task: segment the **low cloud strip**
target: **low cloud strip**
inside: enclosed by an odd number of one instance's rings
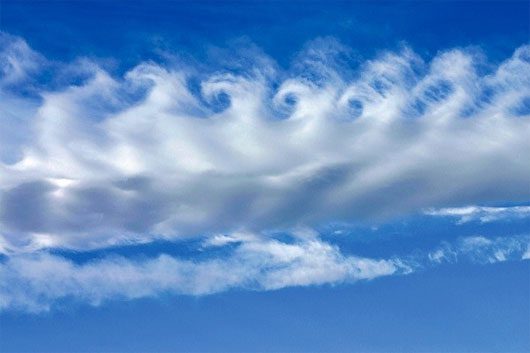
[[[466,237],[451,243],[444,242],[434,249],[405,256],[380,259],[353,256],[344,253],[337,247],[315,236],[303,238],[297,237],[290,243],[251,234],[235,234],[228,237],[239,244],[228,255],[214,257],[199,261],[187,260],[164,254],[155,257],[138,259],[115,256],[108,256],[79,264],[61,256],[43,252],[10,256],[0,263],[0,309],[39,312],[49,310],[62,301],[69,300],[97,305],[113,300],[127,300],[173,294],[202,296],[237,288],[256,290],[273,290],[286,287],[348,283],[393,275],[404,275],[446,263],[468,262],[482,264],[530,259],[530,237],[526,236],[497,238],[491,239],[480,236]],[[213,246],[227,246],[218,241],[204,243],[206,252]]]

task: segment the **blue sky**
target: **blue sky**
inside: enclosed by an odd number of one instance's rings
[[[530,149],[530,2],[507,2],[237,2],[3,1],[0,7],[0,352],[357,352],[526,352],[530,350]]]

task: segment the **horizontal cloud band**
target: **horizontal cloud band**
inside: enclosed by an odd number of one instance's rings
[[[329,284],[366,280],[389,275],[407,274],[430,266],[461,261],[484,264],[513,260],[530,259],[530,238],[526,236],[490,239],[479,236],[463,238],[454,243],[444,243],[431,251],[406,257],[396,257],[384,260],[345,255],[336,247],[322,240],[318,236],[300,237],[289,243],[248,234],[236,234],[229,236],[219,236],[204,244],[204,250],[208,251],[211,246],[222,246],[233,241],[239,243],[228,256],[199,261],[184,260],[164,254],[154,258],[137,260],[114,256],[78,264],[61,256],[42,253],[12,256],[0,263],[0,309],[10,309],[36,312],[48,310],[55,304],[65,299],[86,302],[95,305],[113,299],[129,299],[159,296],[165,294],[204,295],[223,291],[233,288],[243,288],[257,290],[272,290],[284,287]]]
[[[431,209],[425,211],[425,214],[432,216],[445,217],[450,217],[459,218],[458,223],[461,224],[476,220],[478,220],[483,223],[493,222],[498,220],[530,218],[530,206],[495,207],[466,206],[468,207],[454,208]]]
[[[427,208],[498,202],[517,202],[530,200],[530,162],[530,121],[528,103],[530,88],[530,46],[519,47],[512,57],[491,69],[480,55],[468,50],[447,50],[426,63],[407,47],[396,53],[386,53],[353,68],[334,57],[349,50],[330,40],[317,40],[300,53],[291,69],[283,70],[261,52],[247,51],[247,57],[234,60],[237,69],[210,70],[179,63],[167,64],[142,63],[117,78],[87,58],[68,64],[52,63],[30,49],[23,40],[3,34],[0,41],[0,111],[2,115],[0,145],[0,245],[4,253],[55,247],[85,250],[123,244],[244,229],[256,231],[322,223],[338,220],[349,221],[378,219],[415,212]],[[47,69],[57,80],[44,85],[39,79]]]

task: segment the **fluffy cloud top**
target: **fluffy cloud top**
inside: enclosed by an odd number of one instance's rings
[[[251,52],[245,60],[234,59],[237,69],[205,71],[191,65],[142,63],[118,77],[85,58],[75,63],[50,63],[29,48],[21,39],[3,35],[0,43],[2,127],[13,133],[0,140],[0,232],[3,251],[30,251],[44,247],[83,249],[242,229],[256,231],[338,220],[380,219],[434,207],[530,199],[530,169],[530,120],[528,106],[530,87],[530,47],[522,46],[511,57],[494,67],[477,54],[460,48],[440,53],[427,63],[409,49],[384,53],[357,66],[336,59],[346,49],[330,40],[316,41],[299,54],[291,69],[282,70],[263,54]],[[58,79],[45,85],[38,78],[45,70]]]

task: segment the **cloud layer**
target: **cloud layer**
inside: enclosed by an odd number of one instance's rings
[[[383,276],[407,274],[443,263],[452,263],[463,261],[482,264],[530,258],[530,240],[529,236],[489,239],[479,236],[463,238],[454,243],[444,243],[431,251],[386,259],[376,259],[346,255],[336,247],[315,236],[304,237],[296,236],[289,242],[248,234],[234,234],[227,238],[238,243],[227,255],[199,261],[186,260],[163,254],[157,257],[137,259],[113,256],[93,260],[79,264],[60,256],[46,253],[15,255],[0,264],[0,310],[13,309],[35,312],[45,311],[65,300],[81,301],[96,305],[112,299],[129,299],[160,296],[166,294],[204,295],[239,288],[255,290],[272,290],[292,286],[331,284],[368,280]],[[221,246],[218,237],[216,245],[210,242],[204,246]]]
[[[458,49],[441,52],[427,63],[407,47],[398,52],[388,52],[357,65],[337,58],[348,50],[332,40],[316,40],[301,52],[290,69],[283,70],[261,52],[249,50],[244,58],[234,58],[234,67],[208,71],[176,61],[170,64],[142,63],[120,76],[111,75],[95,62],[83,58],[74,63],[52,63],[30,49],[21,39],[3,34],[0,44],[1,99],[2,123],[10,133],[0,140],[0,229],[3,251],[30,251],[45,247],[85,249],[242,229],[255,231],[339,221],[380,219],[419,211],[423,208],[529,200],[530,162],[530,122],[528,105],[530,86],[530,47],[523,46],[504,62],[494,66],[474,51]],[[56,78],[42,85],[42,76]]]
[[[273,59],[249,45],[227,59],[218,56],[219,65],[192,64],[171,56],[161,63],[143,62],[121,74],[112,73],[106,65],[84,58],[68,63],[50,61],[31,49],[22,39],[0,33],[0,255],[0,309],[47,310],[56,302],[73,299],[96,304],[115,298],[155,297],[165,293],[201,295],[237,288],[268,290],[291,286],[340,283],[413,272],[426,267],[465,260],[480,264],[530,258],[528,236],[489,239],[481,236],[467,237],[429,251],[383,259],[349,255],[308,228],[332,222],[371,222],[414,213],[459,218],[460,223],[476,220],[488,222],[529,216],[529,207],[479,207],[472,204],[527,202],[530,198],[530,46],[522,46],[503,62],[491,65],[476,49],[449,49],[425,61],[407,47],[361,62],[354,60],[350,50],[331,39],[320,39],[306,45],[289,68],[280,68]],[[81,263],[53,253],[56,249],[81,251],[201,236],[204,259],[188,259],[165,254],[149,258],[109,256]],[[288,240],[273,236],[274,230],[288,231]]]

